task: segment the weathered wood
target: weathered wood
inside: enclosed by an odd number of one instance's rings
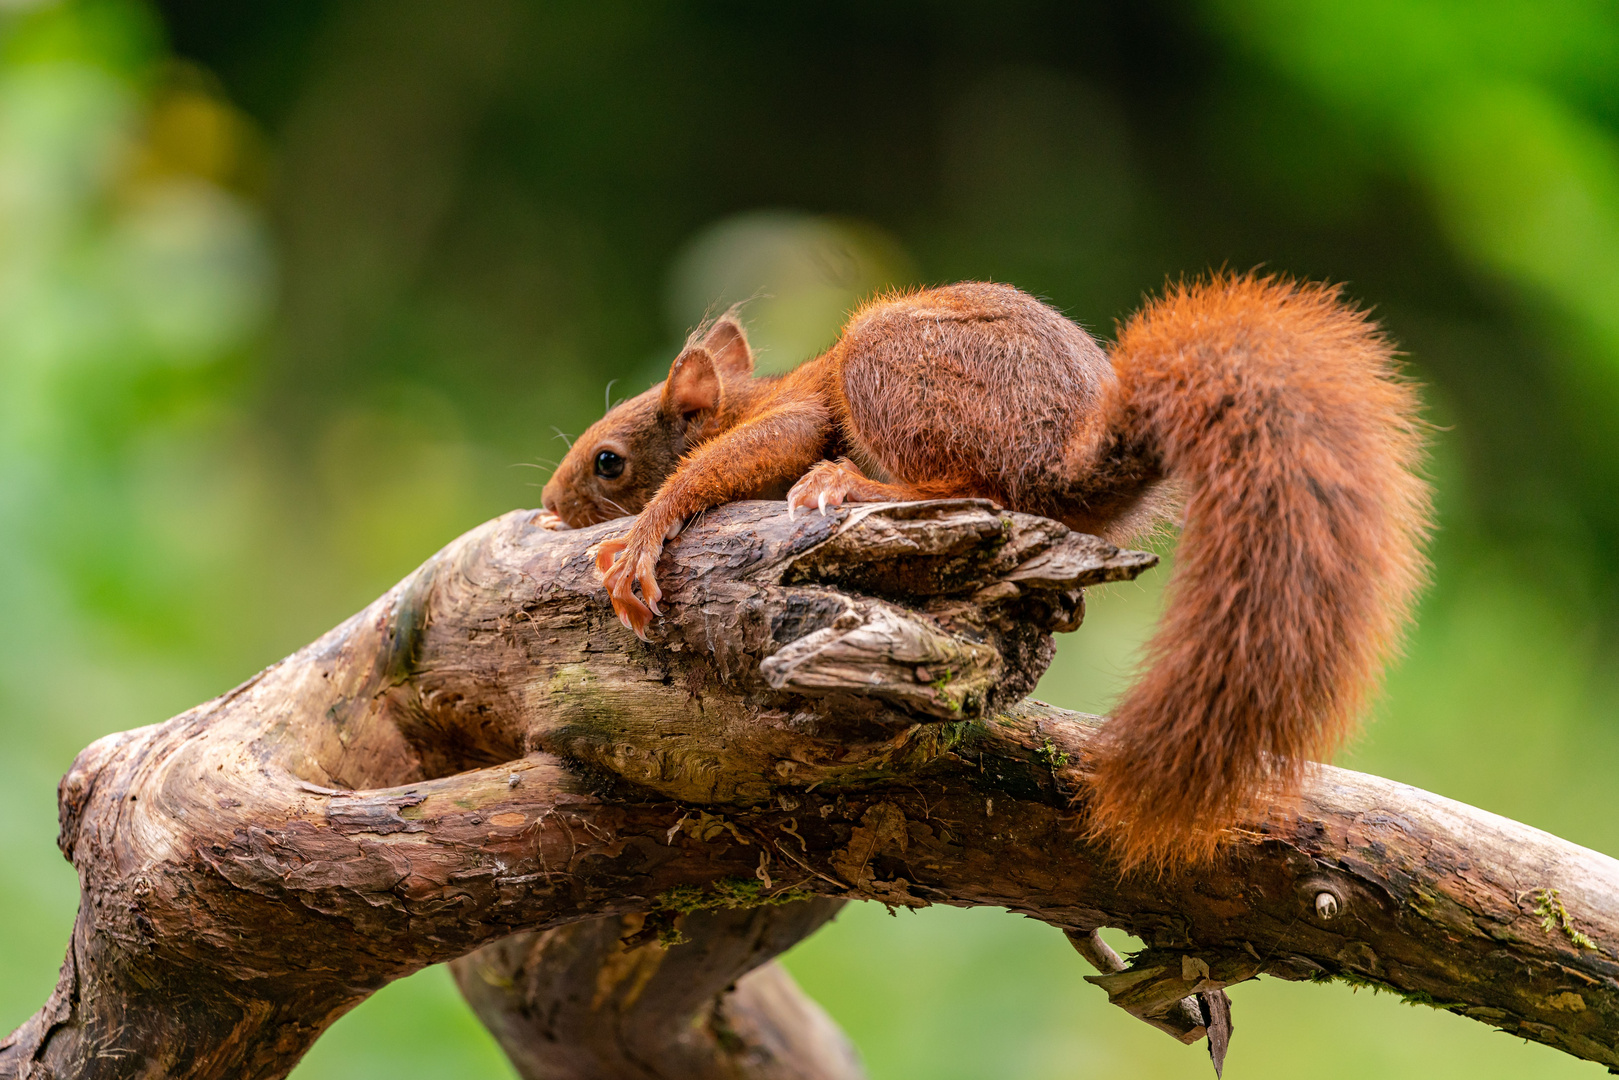
[[[852,1046],[826,1014],[803,994],[773,958],[826,922],[845,902],[818,898],[784,904],[691,912],[678,928],[654,925],[642,914],[583,921],[503,939],[451,963],[464,996],[501,1044],[523,1080],[863,1080],[865,1074]]]
[[[1133,1001],[1126,995],[1115,995],[1110,988],[1114,986],[1131,986],[1139,979],[1139,973],[1131,972],[1125,960],[1103,940],[1097,930],[1085,931],[1069,930],[1067,936],[1077,952],[1098,971],[1098,976],[1086,977],[1089,981],[1109,990],[1110,1000],[1141,1020],[1184,1043],[1192,1044],[1208,1036],[1209,1020],[1205,1013],[1205,1004],[1196,993],[1168,1001],[1153,999],[1148,1008],[1132,1009]],[[1203,993],[1225,997],[1222,988]],[[1126,976],[1122,981],[1109,978],[1116,975]],[[1224,1061],[1216,1061],[1216,1070],[1220,1069]],[[1227,1002],[1224,1007],[1228,1014],[1230,1008]]]
[[[779,504],[739,504],[711,513],[671,544],[661,573],[670,609],[645,645],[618,625],[595,582],[590,547],[623,524],[551,534],[515,512],[461,537],[361,614],[223,697],[159,725],[105,738],[83,752],[61,785],[62,846],[81,874],[81,907],[59,986],[43,1009],[0,1045],[0,1076],[280,1077],[335,1018],[389,980],[518,934],[629,915],[675,932],[699,910],[821,896],[1009,907],[1072,932],[1120,926],[1150,946],[1107,990],[1138,1016],[1257,974],[1374,983],[1607,1065],[1619,1065],[1619,863],[1510,821],[1378,778],[1320,766],[1300,800],[1238,838],[1224,866],[1159,878],[1118,875],[1073,808],[1097,720],[1023,701],[1051,655],[1048,630],[1075,624],[1083,585],[1133,575],[1152,561],[1043,521],[960,502],[860,509],[788,523]]]

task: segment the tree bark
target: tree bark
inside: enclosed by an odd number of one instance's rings
[[[1222,866],[1158,878],[1118,873],[1075,809],[1097,720],[1022,699],[1050,660],[1050,632],[1079,624],[1083,586],[1135,575],[1153,559],[972,501],[869,507],[788,523],[779,503],[736,504],[711,513],[671,544],[661,572],[670,608],[645,645],[617,624],[593,575],[591,547],[623,524],[552,534],[518,511],[462,536],[362,613],[230,693],[165,723],[104,738],[83,752],[61,784],[62,848],[81,874],[81,906],[58,987],[44,1007],[0,1045],[0,1077],[281,1077],[339,1015],[393,978],[457,957],[460,982],[522,1069],[615,1077],[622,1061],[670,1063],[645,1075],[856,1076],[851,1059],[825,1051],[825,1020],[778,976],[737,977],[811,928],[831,897],[1009,907],[1081,936],[1102,925],[1124,928],[1149,944],[1126,970],[1091,978],[1133,1015],[1173,1025],[1184,1000],[1257,975],[1372,983],[1603,1064],[1619,1067],[1619,863],[1510,821],[1386,780],[1319,766],[1301,799],[1236,837]],[[571,1033],[532,1011],[541,1003],[579,1018]],[[733,1072],[680,1072],[723,1061]],[[709,1034],[682,1041],[695,1017]]]
[[[524,1080],[864,1080],[855,1050],[832,1021],[798,989],[782,967],[770,960],[830,919],[845,901],[819,897],[785,904],[694,912],[684,917],[677,936],[665,927],[666,941],[642,914],[582,921],[544,931],[513,935],[452,963],[451,968],[467,1000],[495,1036]]]

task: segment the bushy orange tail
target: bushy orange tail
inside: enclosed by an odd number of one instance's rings
[[[1188,502],[1166,612],[1148,650],[1148,667],[1107,724],[1090,797],[1095,832],[1112,840],[1125,865],[1171,866],[1211,858],[1224,831],[1297,787],[1306,760],[1328,755],[1350,731],[1407,619],[1427,567],[1421,549],[1430,525],[1429,489],[1414,471],[1423,455],[1418,395],[1397,374],[1390,345],[1366,315],[1343,302],[1338,288],[1263,277],[1222,275],[1205,282],[1174,287],[1130,320],[1111,355],[1120,383],[1113,416],[1115,445],[1132,444],[1181,485]]]

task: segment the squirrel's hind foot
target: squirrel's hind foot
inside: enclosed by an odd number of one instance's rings
[[[797,510],[815,508],[824,516],[829,508],[840,507],[845,502],[871,502],[904,501],[917,498],[917,493],[900,485],[879,483],[864,476],[849,458],[843,457],[834,461],[824,460],[816,464],[796,482],[787,495],[788,514],[791,520]]]

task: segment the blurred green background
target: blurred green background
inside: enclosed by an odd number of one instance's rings
[[[1165,278],[1227,264],[1347,281],[1405,347],[1439,426],[1432,467],[1442,509],[1435,584],[1373,724],[1344,763],[1414,783],[1619,855],[1619,302],[1619,10],[1606,0],[1448,0],[751,4],[385,0],[0,0],[0,1030],[23,1020],[49,993],[75,907],[76,881],[54,849],[54,784],[79,748],[103,733],[160,720],[239,681],[347,616],[464,528],[537,497],[547,462],[615,396],[645,388],[704,311],[742,297],[766,366],[787,366],[830,342],[848,305],[886,284],[995,277],[1046,296],[1102,335]],[[1206,1077],[1208,1061],[1109,1008],[1057,932],[997,911],[932,910],[898,916],[856,909],[791,954],[788,965],[857,1039],[876,1078]],[[1347,988],[1261,983],[1238,986],[1230,1077],[1593,1077],[1600,1071],[1464,1020]],[[510,1075],[437,969],[392,986],[339,1023],[295,1074],[299,1080]],[[1092,621],[1064,642],[1040,695],[1065,706],[1102,711],[1123,683],[1157,607],[1156,579],[1093,597]]]

